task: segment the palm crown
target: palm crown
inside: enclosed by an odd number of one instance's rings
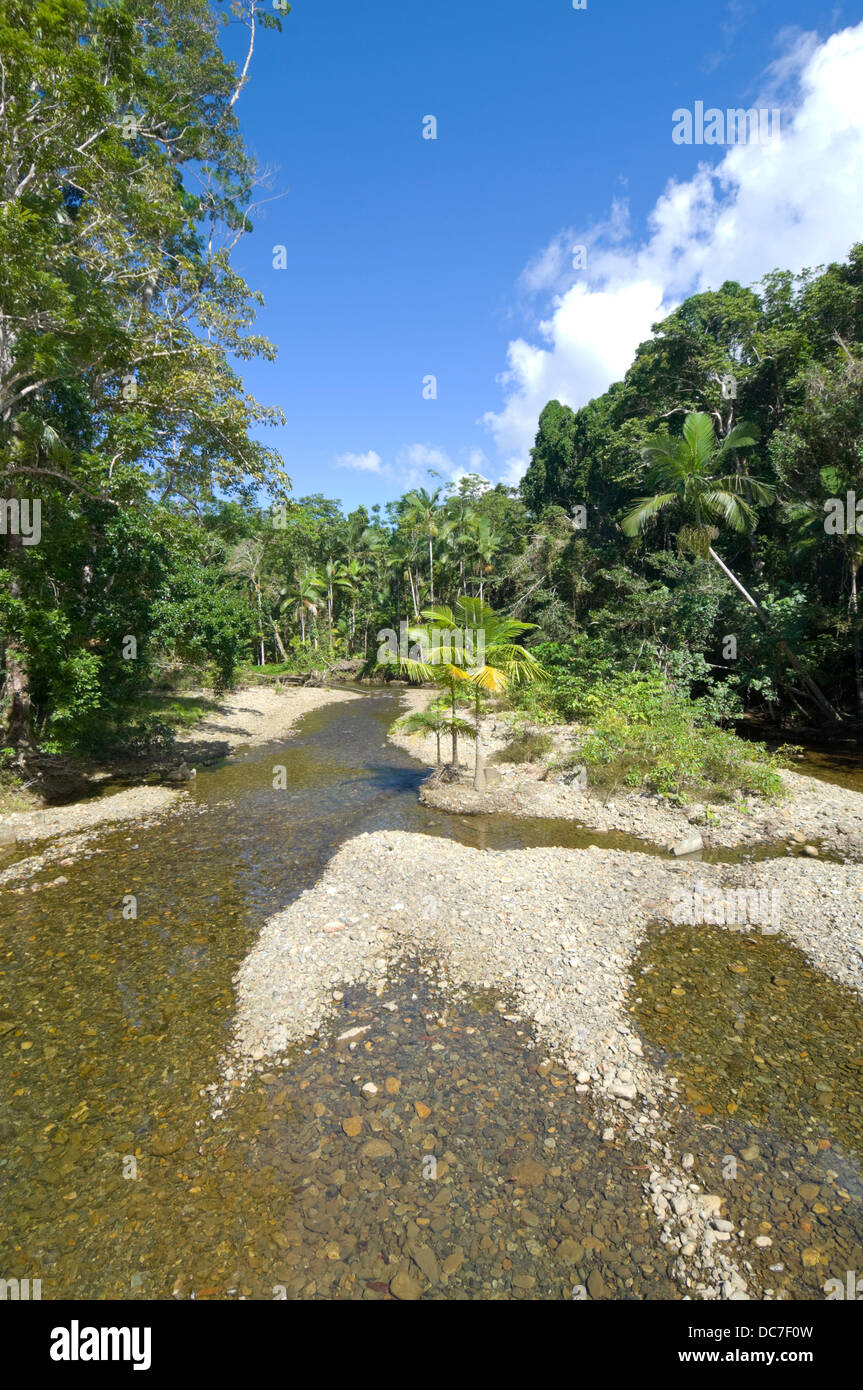
[[[712,419],[704,413],[694,412],[686,416],[681,439],[657,438],[643,447],[642,458],[651,465],[650,480],[658,490],[652,495],[639,499],[621,522],[622,531],[629,536],[636,536],[659,511],[679,503],[686,518],[678,533],[679,544],[707,558],[711,543],[718,535],[718,523],[724,523],[737,532],[751,531],[757,517],[752,502],[762,504],[772,501],[774,494],[772,488],[731,465],[733,451],[754,445],[760,436],[757,426],[742,421],[717,446]]]

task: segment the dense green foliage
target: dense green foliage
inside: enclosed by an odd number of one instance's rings
[[[596,682],[580,701],[579,713],[590,729],[580,741],[572,760],[587,767],[590,786],[612,792],[621,788],[653,791],[683,802],[700,795],[701,799],[723,799],[739,793],[775,798],[782,790],[776,758],[758,745],[745,743],[711,721],[711,710],[699,702],[690,702],[660,675],[621,674]]]
[[[7,739],[20,748],[37,739],[49,750],[96,745],[122,720],[165,663],[176,658],[210,667],[216,684],[229,682],[255,627],[229,570],[232,544],[215,523],[232,493],[248,507],[259,488],[283,497],[289,485],[276,454],[253,439],[252,428],[282,418],[247,395],[233,362],[275,351],[251,330],[258,298],[230,267],[230,250],[248,223],[255,171],[242,145],[234,107],[245,81],[219,49],[220,14],[205,0],[181,0],[155,7],[145,0],[8,0],[0,16],[0,501],[0,654]],[[234,0],[220,16],[247,25],[250,53],[256,29],[280,27],[264,0]],[[42,515],[35,543],[19,521],[24,501],[32,518],[36,498]]]
[[[815,683],[840,713],[863,715],[857,582],[863,555],[863,516],[848,517],[845,496],[863,481],[863,247],[855,246],[846,263],[796,277],[778,271],[753,290],[732,283],[688,299],[642,344],[625,379],[577,413],[552,401],[543,413],[521,496],[550,533],[560,536],[564,564],[549,564],[530,601],[548,636],[564,642],[576,631],[591,636],[599,660],[610,659],[622,668],[655,664],[678,680],[685,676],[699,693],[721,684],[747,705],[766,707],[779,717],[824,721],[829,715],[812,690]],[[683,421],[700,413],[710,433],[689,450],[689,480],[670,476],[681,459]],[[582,506],[586,525],[563,547],[565,519]],[[831,511],[841,501],[846,523],[839,533],[824,528]],[[745,598],[710,555],[712,547],[750,597]],[[647,482],[656,491],[639,506]]]
[[[488,603],[495,622],[521,623],[525,646],[549,679],[508,690],[508,698],[536,722],[592,719],[596,741],[588,750],[597,768],[630,764],[628,779],[644,782],[645,727],[661,725],[685,783],[696,788],[709,761],[713,777],[732,746],[710,730],[748,709],[800,724],[863,716],[858,574],[863,557],[863,517],[826,529],[825,517],[863,483],[863,245],[846,262],[796,276],[778,270],[752,289],[732,283],[690,298],[658,325],[622,381],[577,412],[552,400],[542,412],[530,465],[519,490],[471,477],[348,513],[323,495],[292,500],[278,456],[258,441],[259,428],[281,417],[246,394],[236,364],[276,350],[252,330],[258,297],[232,269],[231,250],[248,224],[256,173],[241,141],[235,107],[248,75],[223,58],[218,17],[249,25],[249,36],[281,25],[264,0],[178,0],[157,10],[145,0],[7,0],[1,17],[0,197],[0,710],[10,747],[99,748],[129,732],[139,740],[165,732],[145,696],[187,667],[218,692],[251,667],[263,674],[320,668],[345,655],[375,665],[381,632],[468,601]],[[21,498],[41,499],[41,539],[32,546],[6,522]],[[680,790],[681,783],[653,761],[649,784]],[[459,720],[455,678],[441,719]],[[645,724],[633,692],[655,696]],[[470,689],[474,717],[483,687]]]

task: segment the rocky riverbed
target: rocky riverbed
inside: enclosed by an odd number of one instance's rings
[[[781,932],[835,979],[859,994],[863,980],[863,900],[859,869],[803,859],[734,866],[664,862],[652,857],[593,849],[480,852],[446,841],[430,846],[424,836],[382,831],[354,838],[339,851],[316,886],[268,922],[237,976],[238,1008],[234,1053],[225,1061],[228,1086],[249,1072],[285,1059],[290,1047],[324,1025],[347,987],[362,984],[384,999],[389,979],[406,953],[429,952],[438,960],[450,988],[459,991],[494,988],[507,992],[515,1012],[535,1022],[542,1046],[565,1066],[603,1111],[609,1141],[620,1134],[647,1147],[651,1167],[644,1194],[661,1223],[660,1241],[675,1253],[675,1274],[685,1289],[699,1298],[770,1297],[771,1288],[753,1284],[749,1245],[739,1246],[735,1229],[722,1214],[723,1196],[705,1191],[690,1163],[675,1148],[672,1117],[678,1102],[676,1084],[648,1061],[627,1007],[633,958],[652,922],[680,919],[680,903],[705,902],[739,887],[774,895]],[[338,1040],[360,1048],[367,1028],[359,1025]],[[776,932],[773,919],[748,930]]]
[[[824,1298],[825,1279],[862,1267],[863,1241],[859,866],[773,851],[711,851],[713,863],[637,851],[638,841],[585,834],[571,821],[446,814],[420,804],[423,769],[387,740],[397,700],[382,690],[344,708],[313,712],[288,745],[262,744],[207,768],[170,804],[141,819],[44,841],[28,866],[75,846],[50,877],[35,873],[6,883],[0,915],[6,964],[1,989],[4,1252],[47,1272],[52,1298],[87,1289],[93,1297],[309,1297],[640,1298]],[[143,1178],[132,1184],[104,1155],[137,1154]]]

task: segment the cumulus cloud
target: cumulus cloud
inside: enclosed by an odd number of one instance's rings
[[[381,457],[375,450],[370,450],[364,454],[352,453],[346,453],[336,458],[337,467],[375,473],[387,472]]]
[[[373,449],[363,453],[347,452],[336,458],[336,467],[375,474],[387,480],[402,491],[421,486],[432,487],[458,482],[470,472],[485,475],[484,470],[488,469],[488,460],[483,450],[478,448],[461,452],[467,459],[467,466],[455,461],[444,449],[429,443],[413,443],[404,446],[397,451],[393,462],[385,462],[380,454]]]
[[[772,143],[730,146],[717,164],[702,163],[690,181],[670,180],[649,215],[647,235],[637,243],[628,232],[625,205],[617,200],[607,221],[578,233],[570,229],[558,234],[522,273],[521,290],[553,294],[548,315],[540,322],[535,343],[520,337],[509,344],[506,369],[499,379],[504,389],[504,408],[483,416],[504,461],[506,481],[515,482],[525,469],[540,410],[553,396],[577,409],[625,374],[638,344],[650,335],[651,326],[689,294],[720,286],[728,278],[750,285],[775,267],[796,270],[845,257],[851,245],[863,235],[863,23],[819,41],[813,34],[786,32],[782,56],[766,70],[756,106],[782,106],[782,137]],[[588,247],[586,269],[575,271],[570,261],[573,243]],[[678,148],[671,143],[669,111],[669,161]]]
[[[431,445],[415,443],[400,450],[396,458],[397,465],[414,485],[431,469],[449,478],[456,467],[446,452]]]

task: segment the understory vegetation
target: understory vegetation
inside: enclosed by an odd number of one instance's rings
[[[572,759],[586,766],[590,787],[603,791],[632,790],[651,791],[681,802],[693,800],[731,799],[739,795],[754,795],[773,801],[784,791],[779,771],[785,757],[767,751],[762,745],[741,740],[732,732],[715,725],[709,705],[687,699],[658,674],[651,677],[619,675],[598,683],[582,702],[581,715],[590,727]]]

